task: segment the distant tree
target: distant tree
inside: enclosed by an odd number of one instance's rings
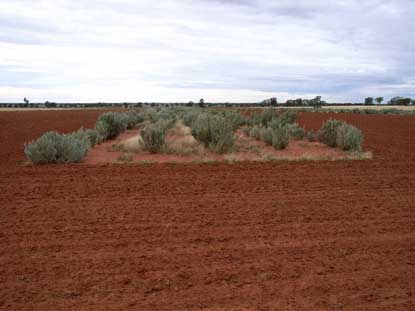
[[[410,105],[412,101],[411,98],[395,97],[388,102],[388,105]]]
[[[375,101],[379,104],[381,104],[384,99],[383,97],[378,97],[374,99],[376,100]]]
[[[199,102],[199,106],[200,108],[204,108],[205,106],[205,104],[204,99],[200,99]]]
[[[314,108],[320,108],[322,105],[321,96],[317,96],[316,98],[312,99],[312,104]]]
[[[373,97],[369,97],[365,99],[365,105],[372,105],[374,100]]]

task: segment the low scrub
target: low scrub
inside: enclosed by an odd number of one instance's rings
[[[316,134],[313,130],[309,130],[306,135],[307,140],[310,142],[314,142],[316,139]]]
[[[272,145],[276,150],[280,150],[284,149],[288,146],[289,142],[289,132],[286,126],[281,126],[273,130]]]
[[[262,112],[260,116],[261,118],[261,123],[264,127],[269,125],[267,124],[272,121],[272,120],[277,118],[277,112],[275,109],[271,108],[267,108]]]
[[[336,139],[336,145],[343,150],[348,151],[361,151],[361,147],[363,142],[363,136],[360,130],[353,126],[346,123],[344,123],[337,128]]]
[[[360,130],[353,126],[342,121],[331,119],[324,123],[318,133],[318,139],[322,142],[331,147],[338,147],[346,151],[361,151],[363,142],[363,135]]]
[[[61,164],[82,162],[90,147],[89,141],[86,137],[85,132],[82,130],[75,133],[65,135],[54,132],[48,132],[44,134],[36,140],[30,143],[25,145],[25,149],[24,151],[29,160],[34,164]]]
[[[165,125],[161,121],[154,123],[150,124],[143,128],[141,132],[141,137],[144,143],[144,149],[152,153],[157,153],[162,152],[165,145],[166,129]]]
[[[101,137],[102,140],[110,140],[115,138],[123,132],[124,132],[127,127],[125,116],[126,115],[114,112],[108,112],[103,114],[99,117],[95,127]]]
[[[337,130],[343,123],[343,121],[332,119],[327,120],[320,129],[318,133],[318,137],[319,141],[331,147],[336,147],[337,131]]]
[[[291,138],[297,140],[301,140],[303,139],[305,135],[305,131],[304,128],[300,127],[297,123],[292,123],[294,124],[287,124],[286,127],[288,131],[290,139]]]
[[[234,133],[234,129],[232,125],[223,117],[219,115],[214,115],[206,113],[202,113],[204,114],[199,114],[192,124],[192,135],[198,142],[202,143],[207,147],[219,153],[225,153],[231,151],[233,147],[235,142]]]
[[[285,110],[280,117],[280,121],[282,125],[294,124],[297,120],[297,114],[295,111],[291,110]]]

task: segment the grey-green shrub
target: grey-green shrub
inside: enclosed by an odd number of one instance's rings
[[[261,128],[261,133],[260,135],[261,141],[265,142],[268,145],[272,145],[274,132],[274,128],[273,130],[271,127]]]
[[[291,110],[285,110],[280,117],[280,121],[282,125],[294,124],[297,120],[297,114],[295,111]]]
[[[316,135],[314,131],[313,130],[309,130],[306,135],[308,141],[310,142],[314,142],[316,139]]]
[[[247,123],[247,119],[241,114],[237,112],[233,111],[225,111],[223,114],[223,115],[227,122],[229,122],[232,126],[234,130],[236,130],[243,125]]]
[[[263,126],[267,126],[269,122],[270,122],[274,119],[277,118],[277,113],[275,109],[271,108],[266,108],[261,114],[261,122]]]
[[[336,135],[336,146],[346,151],[360,151],[362,146],[363,140],[363,136],[360,130],[353,126],[345,123],[337,128]]]
[[[84,131],[86,132],[85,133],[88,138],[89,142],[91,147],[93,147],[97,144],[98,140],[98,135],[99,137],[98,131],[94,129],[88,129]]]
[[[165,141],[166,131],[165,126],[161,122],[157,122],[148,125],[141,130],[141,136],[144,142],[144,149],[152,153],[157,153],[162,151],[165,145]]]
[[[255,127],[251,127],[249,131],[249,136],[254,138],[258,140],[260,140],[261,136],[261,128],[257,126],[253,126]]]
[[[96,128],[101,136],[106,138],[103,140],[109,140],[115,138],[123,132],[127,127],[125,116],[124,114],[113,112],[108,112],[103,114],[98,118],[97,123],[100,123],[98,129],[96,123]]]
[[[288,124],[286,125],[289,135],[290,138],[297,140],[301,140],[303,139],[305,135],[305,131],[304,128],[300,127],[297,123],[292,123],[294,124]]]
[[[107,138],[108,132],[106,123],[104,121],[98,120],[95,125],[95,129],[94,129],[97,133],[96,143],[99,144],[100,144],[107,140]]]
[[[87,139],[80,138],[81,134],[76,132],[71,134],[64,135],[56,132],[47,132],[35,141],[25,145],[25,149],[24,151],[26,155],[33,164],[53,164],[76,163],[82,161],[90,148],[90,145]]]
[[[138,124],[144,121],[144,116],[141,112],[135,111],[131,111],[124,113],[124,118],[123,122],[125,122],[127,130],[128,129],[134,129],[137,125]]]
[[[319,141],[331,147],[336,147],[337,132],[338,126],[339,128],[345,122],[337,120],[333,119],[328,119],[323,125],[320,129],[318,133],[318,137]]]
[[[202,143],[207,147],[215,151],[220,153],[224,153],[229,151],[233,148],[235,140],[234,135],[234,130],[232,124],[226,121],[224,117],[207,113],[200,113],[197,117],[192,124],[192,135],[198,142]]]
[[[248,123],[250,127],[258,126],[262,124],[262,119],[261,115],[255,112],[248,117],[247,123]]]
[[[282,126],[279,127],[273,130],[272,145],[276,150],[280,150],[284,149],[288,146],[289,142],[289,134],[287,128],[288,127]]]

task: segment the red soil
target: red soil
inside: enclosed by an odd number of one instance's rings
[[[415,310],[415,116],[334,115],[362,128],[366,138],[365,149],[373,151],[376,159],[368,161],[281,162],[221,164],[100,165],[29,166],[15,165],[24,158],[23,143],[36,137],[46,130],[72,131],[82,126],[92,126],[99,111],[47,111],[43,112],[1,112],[0,191],[0,309],[9,310],[340,310]],[[332,115],[304,113],[299,120],[303,126],[315,128]]]

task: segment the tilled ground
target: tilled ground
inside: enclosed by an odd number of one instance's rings
[[[0,309],[17,310],[350,310],[415,310],[415,116],[396,116],[301,114],[300,122],[307,127],[318,128],[324,119],[331,117],[342,118],[362,128],[366,136],[365,149],[374,152],[375,160],[363,161],[208,164],[107,165],[99,166],[77,165],[36,167],[15,165],[24,158],[22,144],[49,129],[70,131],[94,123],[99,111],[0,112],[1,132],[0,175]]]

